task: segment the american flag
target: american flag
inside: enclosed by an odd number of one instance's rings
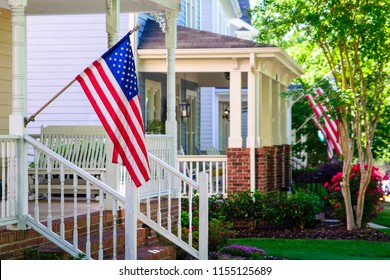
[[[325,139],[327,149],[327,153],[328,159],[330,159],[332,158],[334,153],[333,152],[334,148],[332,142],[331,143],[326,135],[326,132],[321,124],[319,120],[318,120],[316,115],[315,114],[312,118],[313,121],[318,130],[321,132]]]
[[[315,90],[315,97],[310,94],[306,95],[306,98],[309,102],[309,104],[312,108],[315,114],[313,120],[315,124],[320,130],[324,135],[327,142],[327,146],[328,156],[329,157],[333,156],[333,149],[335,149],[337,154],[341,156],[341,147],[339,141],[338,122],[330,117],[327,107],[316,101],[316,97],[322,95],[323,91],[320,89]],[[323,123],[320,123],[320,120],[323,120]]]
[[[91,103],[108,135],[114,144],[114,155],[118,154],[136,186],[139,187],[150,179],[150,171],[145,142],[144,128],[141,111],[136,72],[130,41],[130,32],[76,77],[86,95]]]

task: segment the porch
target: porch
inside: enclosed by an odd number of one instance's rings
[[[14,228],[14,233],[6,232],[5,243],[0,246],[0,255],[4,258],[20,258],[24,244],[34,245],[46,238],[68,254],[75,256],[82,253],[88,258],[107,259],[107,258],[122,259],[137,258],[137,254],[145,257],[146,253],[141,251],[145,244],[157,244],[157,234],[186,250],[196,258],[207,258],[207,236],[207,221],[208,178],[200,171],[194,173],[201,184],[187,178],[150,153],[152,180],[140,189],[133,187],[125,172],[121,172],[122,176],[118,192],[108,187],[102,182],[52,151],[27,135],[25,140],[35,152],[45,156],[52,163],[47,165],[46,172],[34,173],[35,178],[45,176],[49,181],[43,186],[36,179],[27,202],[28,186],[18,184],[18,168],[23,165],[17,160],[23,141],[11,136],[0,136],[0,178],[2,183],[0,205],[0,224],[2,230]],[[198,209],[201,205],[192,204],[194,196],[199,196],[202,206],[199,230],[203,228],[200,238],[205,242],[199,241],[199,247],[192,244],[192,228],[189,229],[190,237],[181,237],[181,213]],[[147,137],[148,149],[167,161],[172,147],[172,138],[166,135],[154,136]],[[60,191],[53,189],[51,184],[58,175],[61,187]],[[73,174],[72,185],[66,184],[66,174]],[[91,188],[98,189],[98,197],[91,197]],[[17,247],[13,242],[20,236],[25,237]],[[27,206],[27,212],[20,214],[25,202]],[[47,194],[43,196],[39,195],[42,186]],[[86,192],[79,191],[83,183]],[[187,203],[182,202],[182,197],[188,198]],[[163,256],[165,248],[159,247]],[[108,245],[112,249],[107,248],[107,240],[112,240]],[[60,165],[57,171],[51,167]],[[24,192],[25,197],[16,194]],[[34,163],[38,166],[37,155]],[[30,171],[34,171],[35,167],[29,167]],[[188,222],[192,223],[192,216]]]

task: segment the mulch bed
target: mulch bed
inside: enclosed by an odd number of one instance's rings
[[[318,222],[315,228],[299,230],[301,229],[291,229],[269,228],[264,227],[256,229],[239,229],[237,237],[240,238],[275,238],[298,239],[320,239],[343,240],[364,240],[369,241],[390,242],[390,238],[384,233],[378,230],[367,227],[351,231],[348,231],[343,223],[339,222],[325,222]]]

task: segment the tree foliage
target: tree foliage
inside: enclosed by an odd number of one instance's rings
[[[265,43],[275,41],[281,46],[288,46],[289,39],[295,39],[291,42],[305,42],[308,50],[312,49],[311,54],[317,50],[321,50],[322,56],[326,60],[327,70],[331,75],[323,77],[328,83],[326,91],[335,115],[339,121],[340,140],[343,154],[343,170],[342,191],[346,207],[347,225],[348,229],[360,228],[366,190],[370,181],[371,169],[374,160],[372,150],[375,131],[382,115],[389,110],[390,63],[390,0],[292,0],[262,0],[251,12],[253,21],[260,32],[259,40]],[[349,184],[352,162],[356,157],[361,164],[361,176],[359,194],[356,205],[352,205]],[[313,87],[324,86],[324,83],[313,82]],[[305,52],[300,52],[301,55],[308,56]],[[330,87],[329,80],[333,83]]]

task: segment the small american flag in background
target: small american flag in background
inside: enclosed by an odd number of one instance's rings
[[[333,119],[329,115],[328,110],[326,105],[323,105],[316,100],[316,97],[323,94],[323,92],[320,88],[315,91],[316,96],[314,98],[311,94],[306,95],[306,98],[309,102],[309,104],[312,108],[315,114],[315,117],[313,117],[313,120],[318,129],[323,133],[326,140],[328,157],[333,156],[333,148],[339,156],[342,153],[341,148],[339,141],[338,121]],[[322,117],[324,121],[322,125],[320,122]]]
[[[142,118],[135,66],[130,41],[130,32],[104,54],[81,73],[76,78],[87,96],[114,145],[114,155],[119,154],[135,185],[139,187],[150,179],[150,171],[145,142],[144,127]]]

